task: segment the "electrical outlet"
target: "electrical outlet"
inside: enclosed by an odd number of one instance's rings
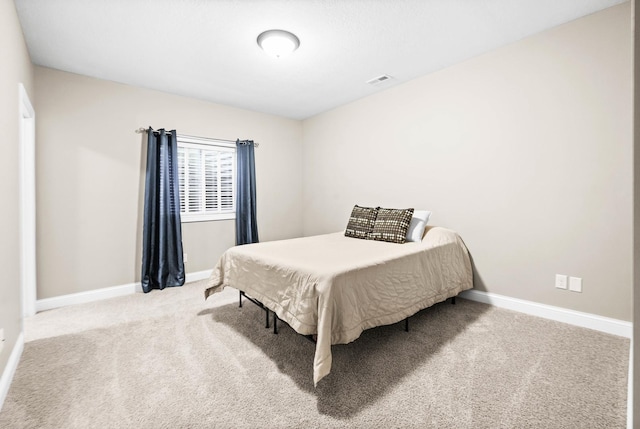
[[[185,264],[188,260],[188,254],[184,253],[183,256],[183,261]]]
[[[572,277],[570,277],[569,282],[569,290],[571,291],[578,292],[582,292],[582,278]]]
[[[567,289],[567,275],[556,274],[555,283],[555,287],[561,289]]]

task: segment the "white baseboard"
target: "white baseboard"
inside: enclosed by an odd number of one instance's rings
[[[633,349],[634,342],[632,336],[630,343],[629,361],[628,370],[628,377],[627,400],[627,429],[633,429],[633,423],[634,419],[633,412],[633,358],[634,358]]]
[[[632,338],[632,323],[602,316],[562,308],[509,297],[488,292],[473,290],[468,290],[461,293],[459,297],[548,319],[562,322],[603,332],[628,338]],[[39,312],[65,306],[84,303],[131,294],[142,291],[140,283],[131,283],[124,285],[116,286],[44,299],[36,301],[36,311]],[[192,273],[186,273],[186,283],[202,280],[209,277],[212,271],[211,269]]]
[[[90,291],[76,293],[38,300],[36,302],[36,312],[44,311],[66,306],[91,302],[99,300],[132,294],[136,292],[139,287],[139,283],[132,283],[124,285],[116,286],[98,289]]]
[[[24,347],[24,336],[21,331],[13,347],[11,354],[0,379],[0,411],[1,411],[15,373],[17,369]]]
[[[187,273],[186,276],[186,281],[187,283],[192,282],[203,280],[209,278],[213,270],[209,269],[210,270],[206,270],[192,273]]]
[[[467,290],[458,295],[462,298],[493,305],[499,307],[552,320],[570,324],[628,338],[632,337],[633,323],[602,316],[567,309],[504,296],[488,292],[473,290]]]
[[[76,293],[38,300],[36,302],[36,312],[40,312],[70,305],[86,303],[100,300],[142,292],[141,284],[138,282],[122,285],[103,288],[90,291]],[[186,283],[202,280],[208,278],[213,270],[205,270],[186,274]]]

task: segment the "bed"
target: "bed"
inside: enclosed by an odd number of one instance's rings
[[[467,249],[457,232],[441,227],[426,227],[422,241],[398,244],[372,240],[363,240],[347,237],[342,232],[285,240],[244,245],[230,248],[221,256],[208,281],[205,293],[205,299],[228,286],[237,289],[256,300],[274,313],[300,334],[317,338],[313,366],[314,385],[329,373],[332,365],[331,345],[348,343],[356,340],[365,329],[399,322],[423,309],[457,295],[464,290],[472,288],[472,269]]]

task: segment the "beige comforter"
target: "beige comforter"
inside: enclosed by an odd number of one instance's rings
[[[226,251],[217,263],[208,282],[205,298],[229,285],[262,302],[301,335],[318,334],[314,362],[314,384],[330,372],[332,362],[331,345],[355,341],[365,329],[398,322],[423,309],[472,287],[472,271],[467,249],[458,235],[453,231],[440,227],[428,227],[422,242],[399,244],[345,237],[342,232],[302,238],[237,246]]]

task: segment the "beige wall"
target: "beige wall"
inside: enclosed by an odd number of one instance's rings
[[[562,26],[303,121],[303,211],[304,235],[309,235],[344,229],[353,204],[420,208],[434,211],[430,223],[451,228],[461,233],[474,259],[476,288],[494,293],[631,321],[632,187],[631,49],[630,4],[626,3]],[[583,294],[554,288],[555,273],[583,277]]]
[[[19,136],[18,84],[23,83],[32,102],[34,97],[33,80],[33,71],[15,9],[13,1],[0,1],[0,51],[2,55],[2,62],[0,66],[0,130],[2,131],[0,165],[1,176],[0,191],[3,201],[0,213],[0,270],[2,277],[0,284],[0,328],[4,328],[6,340],[0,356],[0,374],[2,374],[15,343],[22,329],[21,312],[20,268],[19,251],[20,247],[19,234]]]
[[[633,361],[632,371],[633,375],[632,386],[632,420],[637,423],[636,427],[640,426],[640,151],[638,147],[640,143],[640,32],[639,13],[638,15],[639,0],[633,0],[632,9],[634,31],[633,40],[633,56],[634,78],[633,88],[634,100],[634,123],[633,128],[634,132],[633,151],[634,169],[633,186],[634,225],[633,234],[633,320],[634,324],[632,345]]]
[[[226,139],[253,139],[261,144],[256,151],[259,233],[262,241],[300,236],[302,232],[301,205],[301,122],[200,101],[40,67],[35,67],[37,122],[37,169],[38,299],[136,282],[140,280],[142,203],[145,160],[142,156],[147,137],[133,132],[140,127],[175,129],[181,134]],[[187,273],[211,269],[223,251],[235,243],[234,220],[183,224],[183,242],[188,258]]]
[[[478,289],[630,321],[631,245],[631,74],[629,4],[624,4],[546,32],[466,62],[301,122],[36,67],[38,146],[38,299],[139,281],[143,137],[132,131],[141,126],[176,128],[181,133],[230,139],[251,137],[263,145],[257,150],[260,230],[262,241],[343,229],[353,203],[389,206],[413,206],[433,210],[432,223],[459,230],[473,254]],[[232,221],[184,224],[184,240],[188,273],[209,269],[223,250],[234,244]],[[556,272],[584,278],[583,294],[555,290],[553,283]]]

